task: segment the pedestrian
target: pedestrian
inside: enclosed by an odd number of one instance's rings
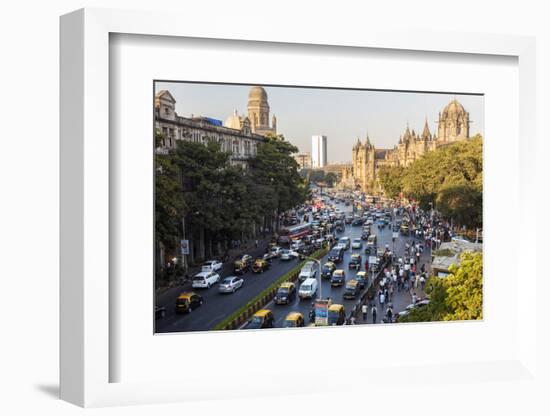
[[[363,321],[366,321],[367,319],[368,308],[366,304],[363,304],[362,307],[362,313]]]
[[[424,275],[423,273],[420,277],[420,283],[422,291],[424,291],[425,290],[425,286],[426,280],[424,276]]]
[[[356,323],[356,319],[353,315],[350,319],[350,323],[351,325],[355,325]]]
[[[389,308],[388,306],[386,313],[387,321],[388,323],[392,323],[393,311],[390,306]]]
[[[415,288],[418,288],[420,281],[420,275],[417,274],[415,278]]]
[[[381,308],[382,310],[385,302],[385,296],[383,292],[381,291],[380,295],[379,296],[379,301]]]
[[[392,283],[389,287],[389,301],[391,302],[393,298],[394,289],[394,285]]]
[[[417,301],[417,296],[416,292],[414,292],[411,298],[412,300],[412,304],[415,305]]]
[[[256,238],[255,243],[255,247],[257,250],[258,246],[258,241]]]
[[[425,265],[424,262],[421,266],[421,273],[425,273]]]
[[[372,319],[372,323],[375,324],[376,322],[377,309],[375,305],[374,305],[371,310]]]

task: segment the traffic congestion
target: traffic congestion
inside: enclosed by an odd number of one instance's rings
[[[280,277],[300,266],[296,278],[278,284],[274,296],[235,328],[250,329],[391,323],[397,322],[411,310],[428,304],[429,300],[424,293],[424,286],[430,271],[431,249],[450,237],[446,224],[438,219],[433,212],[425,212],[410,204],[406,205],[358,193],[326,192],[315,190],[311,201],[282,215],[280,230],[265,247],[259,247],[255,253],[243,253],[233,261],[223,263],[217,259],[205,262],[200,271],[193,276],[189,290],[167,293],[157,298],[156,317],[156,332],[170,332],[210,330],[262,292],[276,283]],[[319,259],[313,256],[320,253]]]

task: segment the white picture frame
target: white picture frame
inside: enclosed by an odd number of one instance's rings
[[[342,31],[336,33],[324,27],[303,31],[298,28],[279,31],[276,26],[267,25],[261,30],[256,29],[245,37],[234,32],[231,24],[202,25],[200,20],[172,13],[126,11],[99,9],[83,9],[61,17],[61,258],[60,353],[61,399],[85,407],[182,401],[218,397],[225,398],[277,394],[313,394],[320,385],[320,381],[314,380],[291,391],[282,388],[286,380],[276,374],[270,374],[270,381],[263,387],[250,382],[245,390],[225,387],[223,381],[212,381],[212,391],[201,391],[203,380],[172,382],[147,381],[137,382],[111,382],[110,364],[118,358],[110,348],[110,268],[110,172],[112,161],[109,156],[110,117],[109,36],[118,33],[155,36],[271,42],[282,44],[318,45],[393,50],[426,51],[446,54],[497,55],[513,57],[518,60],[519,101],[518,105],[519,139],[533,144],[536,135],[535,78],[535,40],[529,37],[485,34],[381,31],[365,29],[360,34]],[[432,381],[440,376],[440,372],[452,371],[458,379],[469,380],[468,374],[485,374],[481,379],[495,380],[502,374],[506,379],[519,381],[536,377],[537,322],[529,314],[536,304],[537,271],[532,251],[518,250],[517,264],[527,264],[517,288],[520,293],[516,312],[517,340],[516,352],[506,360],[463,363],[443,362],[437,367],[426,365],[419,383]],[[534,183],[528,179],[535,175],[535,145],[519,147],[519,225],[523,230],[517,241],[519,247],[527,247],[536,237],[528,207],[534,203]],[[349,370],[342,369],[340,373],[355,377]]]

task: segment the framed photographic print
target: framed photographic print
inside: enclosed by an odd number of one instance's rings
[[[253,31],[246,37],[234,34],[229,23],[206,28],[198,22],[172,14],[85,9],[61,18],[61,397],[82,407],[314,393],[323,390],[330,376],[332,392],[378,390],[390,367],[392,381],[414,379],[422,386],[532,379],[535,370],[536,322],[530,318],[538,275],[527,248],[535,236],[527,214],[534,166],[533,147],[518,144],[534,140],[534,41],[530,38],[469,34],[366,31],[362,34],[321,30]],[[503,261],[510,235],[508,212],[514,212],[519,227],[525,230],[514,239],[517,250]],[[282,366],[279,357],[306,353],[312,367]],[[356,365],[350,366],[330,354],[357,350]],[[430,353],[418,354],[412,366],[403,346]]]

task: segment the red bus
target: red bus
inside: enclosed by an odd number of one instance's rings
[[[279,235],[277,242],[280,246],[289,246],[292,240],[296,240],[301,238],[311,233],[312,228],[310,223],[305,223],[307,224],[303,224],[291,227],[284,227],[280,230]]]

